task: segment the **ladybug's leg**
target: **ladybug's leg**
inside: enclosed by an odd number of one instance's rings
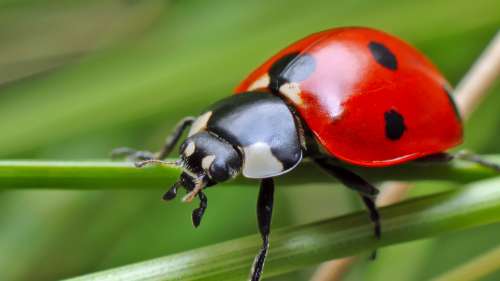
[[[413,161],[415,162],[418,163],[446,163],[451,161],[455,158],[453,154],[442,152],[443,153],[439,153],[431,154],[417,159]]]
[[[207,199],[206,195],[202,192],[201,191],[197,193],[197,194],[200,200],[200,202],[199,207],[192,211],[192,220],[194,227],[198,227],[200,225],[201,221],[202,218],[207,207]]]
[[[192,211],[192,221],[193,225],[195,228],[199,226],[202,218],[208,205],[208,202],[207,197],[203,191],[198,191],[196,195],[197,195],[200,201],[199,207]],[[174,199],[177,195],[178,189],[182,187],[181,183],[182,182],[178,181],[162,196],[165,201],[169,201]]]
[[[171,134],[166,138],[165,143],[162,148],[157,154],[147,151],[138,151],[127,147],[123,147],[115,149],[111,152],[111,157],[114,159],[120,157],[126,157],[132,161],[137,161],[155,159],[162,159],[166,158],[173,149],[179,140],[185,130],[194,122],[195,118],[193,117],[187,117],[178,122]]]
[[[500,172],[500,165],[489,161],[484,159],[478,155],[472,153],[466,152],[460,152],[455,155],[455,158],[479,164],[479,165],[490,168],[498,172]]]
[[[363,195],[360,192],[360,195],[362,198],[364,204],[369,212],[370,218],[374,225],[374,234],[377,240],[380,240],[381,236],[380,216],[375,203],[375,200],[371,197]],[[377,254],[377,250],[374,250],[371,255],[371,259],[375,259]]]
[[[358,175],[347,169],[335,164],[331,163],[328,158],[315,158],[314,161],[329,174],[336,178],[341,182],[347,187],[353,189],[361,194],[370,197],[374,197],[378,194],[379,190]]]
[[[166,138],[164,145],[160,151],[156,156],[157,159],[162,159],[166,158],[173,149],[186,129],[191,126],[195,119],[195,117],[186,117],[184,118],[180,121],[178,123],[171,134]]]
[[[168,201],[173,200],[177,195],[178,189],[182,186],[180,181],[176,181],[172,186],[163,196],[163,200]]]
[[[257,205],[257,217],[259,230],[262,238],[262,246],[257,256],[255,257],[251,272],[250,281],[256,281],[260,280],[262,273],[265,260],[268,251],[269,245],[269,238],[272,214],[273,207],[274,189],[274,183],[273,178],[266,178],[262,179],[260,187],[258,200]]]
[[[461,151],[454,154],[450,153],[444,153],[446,152],[433,154],[414,160],[420,163],[437,163],[442,162],[446,163],[451,161],[455,159],[459,159],[465,161],[475,163],[485,167],[490,168],[496,171],[500,172],[500,165],[489,161],[476,154],[472,153],[468,151]]]
[[[476,163],[482,166],[490,168],[498,172],[500,172],[500,165],[489,161],[476,154],[472,153],[468,151],[461,151],[453,155],[454,158],[459,159],[470,162]]]
[[[379,240],[381,236],[380,216],[377,209],[374,199],[379,191],[375,187],[358,175],[347,169],[329,162],[327,158],[319,158],[314,160],[318,165],[331,175],[338,179],[343,184],[347,187],[359,192],[360,195],[369,213],[372,222],[374,226],[374,235]],[[376,250],[372,254],[372,258],[376,258]]]
[[[126,157],[131,161],[141,161],[154,159],[154,155],[152,152],[146,151],[141,151],[135,150],[131,148],[125,147],[121,147],[119,148],[113,149],[111,153],[111,157],[112,159],[116,159],[122,157]]]

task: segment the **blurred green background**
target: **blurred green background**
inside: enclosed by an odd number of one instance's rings
[[[0,158],[5,159],[59,159],[78,160],[105,159],[111,149],[122,145],[157,151],[172,126],[183,116],[199,113],[207,104],[227,95],[247,73],[284,46],[312,32],[338,26],[368,26],[381,29],[407,40],[427,54],[455,85],[500,26],[500,4],[499,0],[381,1],[229,1],[90,0],[86,1],[42,0],[1,0],[0,6]],[[50,280],[79,275],[215,243],[256,232],[255,203],[258,189],[228,184],[208,191],[209,207],[201,227],[195,230],[191,227],[190,215],[193,205],[182,204],[178,201],[167,204],[159,199],[170,183],[166,182],[155,191],[141,191],[140,187],[111,191],[11,191],[0,193],[0,280]],[[497,224],[426,240],[413,242],[381,249],[379,260],[373,263],[362,260],[344,280],[426,280],[444,272],[497,245],[500,228]],[[304,223],[343,214],[361,208],[357,196],[335,183],[330,185],[278,186],[274,227]],[[467,124],[465,147],[481,153],[500,153],[500,87],[499,82]],[[455,187],[447,182],[417,182],[412,196]],[[312,269],[271,280],[308,280]],[[483,280],[500,280],[499,272]]]

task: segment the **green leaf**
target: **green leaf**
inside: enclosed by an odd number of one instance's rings
[[[381,209],[383,234],[382,241],[375,241],[372,232],[372,227],[365,213],[361,212],[310,224],[279,229],[272,232],[270,254],[266,262],[265,276],[269,277],[293,271],[313,265],[323,261],[355,254],[375,248],[423,238],[482,225],[500,222],[500,177],[491,180],[473,184],[461,189],[411,200],[387,207]],[[182,253],[133,264],[71,279],[75,281],[94,280],[184,280],[243,280],[247,275],[254,256],[260,244],[259,236],[253,235]]]
[[[0,161],[0,190],[5,189],[97,189],[103,190],[124,188],[131,189],[157,188],[162,187],[167,183],[176,181],[181,170],[176,167],[148,167],[140,169],[135,167],[133,163],[121,162],[79,162],[57,161]],[[431,165],[417,164],[409,164],[383,168],[365,168],[350,166],[351,169],[365,176],[372,181],[393,180],[443,180],[466,183],[495,176],[497,172],[485,167],[461,161],[455,161],[451,163],[435,164]],[[288,176],[280,178],[280,183],[296,184],[322,182],[331,182],[332,178],[324,175],[320,169],[309,162],[307,162]],[[236,182],[246,184],[255,184],[255,181],[240,178]],[[500,163],[500,156],[491,156],[487,159]]]

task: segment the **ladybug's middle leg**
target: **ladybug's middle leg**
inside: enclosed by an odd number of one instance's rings
[[[173,149],[186,129],[191,126],[195,119],[194,117],[185,117],[177,124],[172,132],[168,135],[162,148],[157,154],[153,153],[149,151],[140,151],[126,147],[123,147],[115,149],[111,152],[111,157],[114,159],[120,157],[126,157],[132,161],[139,161],[155,159],[160,160],[166,158]]]
[[[381,236],[380,216],[377,209],[375,201],[372,197],[367,196],[360,194],[365,205],[369,212],[370,218],[374,225],[374,234],[377,240],[380,240]],[[375,259],[377,254],[377,250],[374,250],[371,255],[371,259]]]
[[[330,161],[329,158],[313,158],[314,162],[324,169],[327,173],[336,178],[341,182],[347,187],[359,192],[361,194],[370,197],[375,197],[379,193],[378,189],[355,173],[345,168],[335,164]]]
[[[253,264],[251,272],[250,281],[256,281],[260,280],[263,270],[265,259],[267,255],[269,247],[269,238],[271,223],[273,206],[274,190],[274,183],[273,178],[266,178],[262,179],[260,187],[258,200],[257,205],[257,215],[258,225],[262,240],[262,245],[261,249],[255,258]]]
[[[364,204],[368,211],[372,222],[374,226],[374,235],[379,240],[381,236],[380,216],[377,209],[374,198],[375,198],[379,191],[375,187],[358,175],[347,169],[331,163],[327,158],[318,158],[313,160],[322,168],[331,175],[338,179],[343,184],[347,187],[356,191],[360,194]],[[372,258],[376,258],[376,250],[372,254]]]

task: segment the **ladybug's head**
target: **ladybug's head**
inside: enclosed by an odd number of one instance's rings
[[[180,146],[180,155],[181,157],[180,164],[183,170],[179,183],[187,189],[192,190],[196,188],[200,190],[205,187],[234,178],[240,172],[242,165],[242,159],[239,153],[232,145],[225,141],[208,132],[199,132],[187,138]]]

